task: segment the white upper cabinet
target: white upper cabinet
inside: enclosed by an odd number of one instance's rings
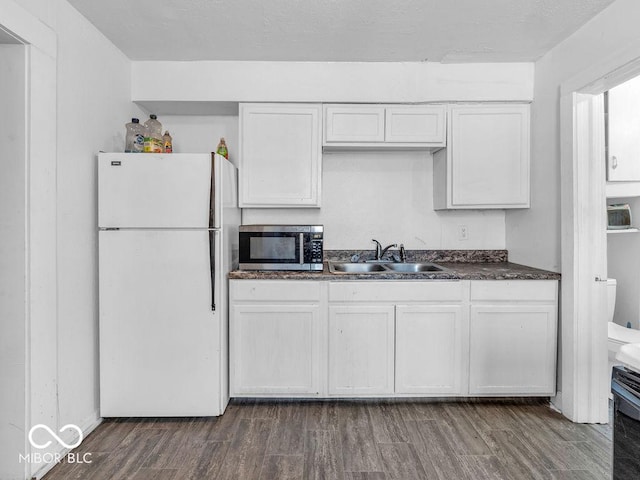
[[[239,182],[240,207],[248,208],[319,207],[321,202],[322,108],[320,104],[241,104],[239,112],[240,121]]]
[[[608,91],[606,96],[607,132],[607,181],[640,181],[640,137],[638,133],[640,129],[640,77],[636,77]]]
[[[529,186],[530,162],[530,106],[526,104],[475,104],[473,105],[449,105],[447,147],[434,153],[434,209],[487,209],[528,208],[530,204]]]
[[[330,104],[324,106],[324,116],[325,124],[323,145],[327,148],[429,148],[445,146],[446,134],[445,129],[446,107],[442,105],[378,105]]]

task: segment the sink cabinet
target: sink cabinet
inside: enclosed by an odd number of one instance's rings
[[[558,282],[554,280],[472,281],[418,281],[370,280],[362,281],[230,280],[230,390],[233,397],[395,397],[496,396],[550,396],[555,394],[556,369],[557,295]]]
[[[434,209],[496,209],[529,208],[530,142],[530,106],[526,104],[457,104],[448,106],[447,147],[434,153],[434,172],[433,179]]]
[[[350,396],[356,394],[364,395],[381,394],[393,394],[394,388],[394,305],[329,305],[329,394]]]
[[[321,104],[257,104],[246,103],[240,104],[239,117],[240,128],[239,169],[239,202],[241,208],[266,208],[319,207],[321,203],[322,109]]]

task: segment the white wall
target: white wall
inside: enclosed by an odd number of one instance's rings
[[[48,285],[30,302],[31,312],[31,383],[29,387],[31,411],[26,414],[27,424],[46,423],[54,429],[70,422],[89,430],[98,420],[98,368],[96,160],[97,150],[121,150],[124,146],[124,122],[142,112],[130,102],[130,61],[64,0],[20,0],[8,5],[13,11],[21,6],[35,17],[35,23],[50,27],[57,37],[47,43],[54,53],[44,60],[42,52],[31,49],[32,66],[38,66],[31,73],[33,113],[41,115],[37,106],[51,103],[56,120],[30,133],[37,140],[31,149],[30,196],[32,203],[30,234],[36,242],[30,261],[46,267],[46,278],[51,271],[58,287]],[[57,85],[57,91],[45,98],[40,97],[45,85]],[[39,274],[31,279],[37,290],[41,285]],[[19,18],[31,23],[33,18],[20,14]],[[51,211],[56,213],[44,219],[38,216]],[[34,465],[34,473],[43,465]],[[54,241],[41,241],[52,236]]]
[[[506,246],[512,261],[560,272],[560,142],[559,137],[560,85],[575,75],[604,59],[613,52],[637,43],[637,20],[640,16],[640,3],[635,0],[617,0],[606,9],[535,63],[534,101],[532,105],[531,206],[530,210],[509,211],[506,215]]]
[[[73,423],[86,427],[98,418],[99,399],[98,380],[97,214],[97,175],[96,154],[100,151],[120,151],[124,149],[124,125],[130,118],[142,114],[130,103],[130,61],[83,17],[65,1],[60,0],[56,12],[56,29],[58,36],[58,120],[57,127],[58,149],[57,155],[58,307],[58,387],[60,424]]]
[[[25,84],[25,47],[21,45],[0,45],[0,118],[0,211],[0,388],[3,393],[0,398],[0,475],[3,479],[24,478],[24,465],[19,465],[16,446],[25,445],[25,417],[26,353],[25,349],[26,301],[25,267],[26,263],[26,211],[25,206],[26,192],[25,111],[26,107]],[[24,453],[23,447],[19,452]]]
[[[409,249],[501,249],[505,246],[504,211],[433,211],[433,194],[432,155],[424,151],[398,151],[323,153],[322,209],[243,209],[243,223],[323,224],[325,228],[325,249],[372,249],[371,239],[375,238],[385,244],[402,243]],[[229,150],[230,160],[237,164],[238,140],[238,116],[177,116],[170,115],[159,118],[172,133],[176,152],[208,152],[216,148],[219,137],[225,136]],[[468,240],[458,240],[458,225],[466,225],[469,233]]]

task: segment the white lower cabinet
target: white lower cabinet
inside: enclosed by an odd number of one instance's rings
[[[396,310],[396,343],[395,380],[395,392],[401,394],[434,394],[453,395],[462,393],[463,362],[466,357],[466,324],[462,305],[397,305]]]
[[[391,394],[394,390],[394,307],[389,305],[381,306],[341,306],[329,306],[329,394],[335,395],[356,394]]]
[[[321,317],[318,299],[319,286],[318,282],[297,286],[289,282],[237,282],[232,281],[230,289],[231,302],[230,315],[230,396],[257,396],[266,395],[293,396],[318,396],[321,391],[320,373],[321,359]]]
[[[314,397],[437,396],[549,396],[555,394],[557,329],[557,280],[416,282],[382,281],[343,282],[276,280],[230,280],[230,396]]]
[[[469,393],[473,395],[554,395],[556,382],[557,308],[557,281],[483,281],[471,283],[471,300],[469,328],[470,347],[469,370]]]

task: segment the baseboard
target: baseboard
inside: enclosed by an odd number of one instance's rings
[[[99,411],[95,410],[91,415],[86,418],[78,425],[83,433],[83,439],[85,438],[102,423],[103,419],[99,415]],[[39,480],[58,464],[52,462],[42,465],[36,472],[31,474],[31,479]],[[60,446],[60,449],[53,454],[60,454],[60,458],[64,458],[72,450]]]

